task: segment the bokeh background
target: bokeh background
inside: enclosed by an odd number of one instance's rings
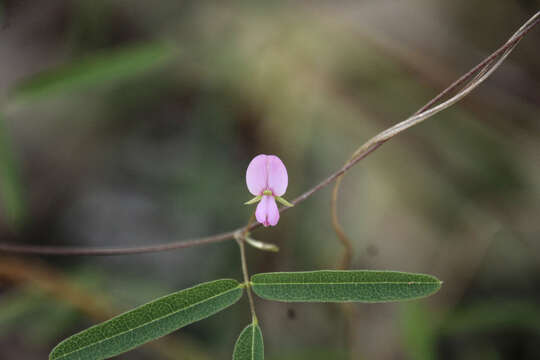
[[[278,154],[288,167],[290,181],[287,198],[293,198],[334,171],[368,138],[409,115],[507,40],[514,31],[540,8],[538,0],[374,1],[316,2],[85,0],[11,0],[0,4],[0,241],[20,244],[82,246],[150,245],[229,231],[245,223],[254,208],[241,205],[250,198],[245,185],[244,172],[251,158],[259,153]],[[342,308],[326,304],[285,304],[256,300],[268,359],[538,359],[540,351],[540,28],[530,33],[495,74],[464,101],[392,140],[359,164],[345,177],[338,207],[343,225],[355,244],[353,267],[431,273],[445,281],[442,290],[432,298],[408,303],[356,306],[349,342]],[[0,359],[44,359],[58,341],[110,316],[173,291],[218,278],[241,278],[237,245],[232,241],[166,253],[113,257],[20,257],[0,253]],[[330,187],[285,214],[276,228],[255,231],[254,238],[279,244],[278,255],[247,249],[250,272],[334,269],[342,253],[330,224]],[[237,336],[250,319],[246,300],[215,316],[119,357],[123,359],[229,359]]]

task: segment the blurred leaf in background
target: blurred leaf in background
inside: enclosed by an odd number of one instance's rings
[[[5,215],[0,217],[0,224],[3,217],[7,225],[15,228],[21,226],[24,221],[25,213],[26,212],[23,194],[22,180],[19,175],[19,170],[17,164],[17,158],[14,153],[4,118],[2,113],[0,113],[0,213]]]
[[[164,44],[152,43],[111,50],[103,51],[74,60],[62,66],[32,76],[18,84],[12,91],[10,95],[10,100],[16,103],[22,103],[52,96],[68,95],[73,91],[82,90],[90,87],[111,85],[116,82],[129,79],[164,66],[173,58],[173,48]]]
[[[401,336],[403,340],[403,346],[409,358],[419,360],[430,360],[437,359],[438,320],[437,314],[425,309],[425,304],[414,302],[404,303],[400,305],[400,314]]]
[[[41,345],[47,345],[61,336],[76,325],[79,320],[79,313],[65,304],[47,296],[37,289],[24,288],[10,291],[2,296],[0,304],[0,336],[6,336],[13,333],[24,332],[32,346]]]

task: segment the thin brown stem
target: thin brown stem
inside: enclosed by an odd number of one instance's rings
[[[353,251],[352,243],[346,234],[341,225],[338,218],[337,211],[337,204],[339,187],[343,177],[343,175],[336,179],[335,185],[333,189],[331,200],[331,207],[332,225],[337,236],[343,247],[343,253],[339,268],[343,270],[348,269],[350,265],[354,250]]]
[[[4,243],[0,244],[0,252],[17,254],[40,255],[71,256],[75,255],[88,256],[101,256],[124,255],[141,254],[146,253],[161,252],[192,247],[233,239],[235,232],[240,231],[245,229],[241,228],[236,230],[196,239],[180,241],[148,246],[140,246],[112,248],[102,247],[103,248],[90,247],[47,246],[17,245]]]
[[[537,12],[502,46],[432,99],[411,117],[383,131],[364,144],[345,165],[330,175],[325,179],[293,200],[292,204],[296,205],[302,202],[337,179],[364,158],[370,154],[391,138],[405,130],[421,122],[454,104],[467,95],[490,75],[498,67],[517,45],[520,40],[540,22],[540,12]],[[237,232],[243,232],[253,230],[261,225],[256,223],[232,231],[197,239],[147,246],[140,246],[116,248],[97,248],[50,246],[29,246],[0,243],[0,252],[24,254],[49,255],[124,255],[167,251],[226,241],[234,238]],[[470,82],[455,96],[435,106],[439,101],[470,80]],[[280,208],[280,212],[287,211],[289,207]]]
[[[245,238],[249,233],[249,231],[252,225],[254,224],[255,220],[255,212],[253,212],[252,215],[251,215],[247,225],[244,228],[242,232],[242,238]]]
[[[240,250],[241,260],[242,271],[247,294],[253,323],[257,323],[257,319],[253,297],[249,277],[249,273],[248,271],[245,250],[244,237],[236,237],[237,242]]]
[[[337,210],[337,202],[342,178],[347,170],[359,161],[368,155],[384,143],[403,131],[421,122],[452,105],[467,95],[490,75],[505,59],[525,34],[531,30],[540,20],[540,13],[537,13],[518,30],[504,45],[473,68],[432,99],[410,117],[373,137],[355,151],[341,170],[345,169],[336,179],[332,194],[331,207],[332,226],[343,248],[343,253],[341,266],[347,265],[352,257],[353,249],[351,243],[339,221]],[[446,96],[456,90],[463,85],[463,87],[458,93],[446,101],[439,103]]]

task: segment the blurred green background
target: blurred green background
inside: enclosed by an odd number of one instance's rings
[[[21,244],[80,246],[148,245],[229,231],[245,223],[254,208],[241,205],[251,197],[245,186],[244,172],[251,158],[260,153],[279,155],[289,169],[289,200],[332,173],[369,137],[410,115],[450,83],[506,41],[514,31],[540,8],[536,0],[443,0],[310,2],[94,0],[90,1],[14,0],[0,2],[0,241]],[[346,341],[346,322],[339,307],[323,304],[286,304],[256,300],[268,359],[538,359],[540,349],[540,30],[533,30],[495,74],[463,102],[394,139],[354,168],[343,181],[339,212],[343,225],[355,244],[353,267],[430,273],[445,281],[442,290],[431,298],[411,303],[355,306],[352,340]],[[0,254],[0,359],[44,359],[56,342],[99,321],[151,299],[205,281],[227,277],[241,278],[238,249],[233,241],[165,253],[115,257],[18,257]],[[281,253],[271,254],[248,249],[250,272],[334,269],[342,254],[330,224],[330,187],[283,215],[277,228],[255,231],[254,238],[279,244]],[[118,359],[229,359],[237,335],[250,319],[245,297],[239,305],[127,354]]]

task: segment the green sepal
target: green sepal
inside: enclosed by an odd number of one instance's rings
[[[259,202],[262,198],[263,197],[259,195],[244,203],[244,205],[249,205]]]
[[[276,200],[285,206],[289,207],[293,207],[295,205],[291,203],[282,197],[278,196],[275,196]]]

